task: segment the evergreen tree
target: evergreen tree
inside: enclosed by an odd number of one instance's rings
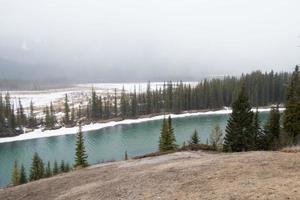
[[[65,165],[64,160],[61,160],[60,170],[61,172],[65,172]]]
[[[57,119],[56,119],[54,107],[52,101],[50,104],[50,112],[51,126],[54,127],[57,122]]]
[[[127,151],[126,149],[124,156],[124,160],[128,160],[128,156]]]
[[[163,121],[160,138],[159,143],[159,149],[160,151],[164,151],[173,150],[177,148],[176,141],[174,133],[174,130],[172,126],[172,120],[170,116],[169,117],[167,121],[164,117]]]
[[[32,163],[30,171],[30,181],[32,181],[40,179],[44,177],[44,164],[42,160],[36,152],[35,152],[33,156]]]
[[[235,152],[251,150],[255,148],[252,125],[253,116],[253,112],[251,110],[251,106],[249,102],[248,97],[245,90],[245,86],[243,85],[237,99],[232,106],[232,114],[231,114],[226,127],[226,134],[224,140],[224,151],[228,152],[231,151]]]
[[[151,85],[149,81],[147,85],[146,98],[146,113],[148,114],[152,113],[152,100]]]
[[[259,113],[256,109],[256,111],[253,116],[253,136],[255,145],[255,149],[258,150],[266,150],[267,146],[267,143],[265,134],[261,127],[259,117]]]
[[[25,168],[22,163],[20,171],[20,181],[19,179],[20,184],[24,184],[27,183],[27,177],[26,173]]]
[[[120,108],[121,106],[121,112],[122,118],[126,118],[128,115],[128,98],[125,92],[124,85],[122,91],[121,96],[121,100],[120,104],[121,102]]]
[[[200,138],[199,138],[197,130],[195,128],[194,132],[191,137],[189,144],[199,144],[200,142]]]
[[[17,123],[19,127],[22,127],[26,125],[26,115],[25,115],[23,106],[21,101],[19,97],[19,108],[17,110],[18,116],[17,114],[17,119],[18,123]]]
[[[91,116],[93,120],[96,120],[99,116],[99,112],[98,107],[99,109],[98,102],[98,98],[95,90],[94,89],[93,87],[92,90],[92,97],[91,104],[92,102],[91,107]]]
[[[14,164],[12,175],[11,179],[11,183],[15,186],[20,184],[20,172],[19,170],[17,161],[15,161]]]
[[[68,102],[68,96],[69,95],[65,94],[64,110],[64,121],[65,125],[69,125],[70,121],[70,110]]]
[[[292,75],[290,83],[288,87],[287,94],[287,99],[286,106],[285,104],[286,109],[284,113],[284,122],[283,120],[284,129],[293,139],[294,144],[296,144],[300,139],[298,139],[298,135],[300,135],[300,75],[299,68],[297,65]]]
[[[51,177],[52,175],[52,173],[50,161],[48,161],[45,171],[45,176],[47,177]]]
[[[28,122],[28,127],[32,129],[36,128],[36,124],[37,124],[35,115],[34,110],[34,106],[32,100],[30,103],[30,112]]]
[[[59,170],[57,161],[55,159],[54,164],[53,171],[53,175],[55,175],[59,173]]]
[[[74,167],[84,167],[88,166],[87,157],[88,157],[85,150],[84,141],[84,137],[83,139],[81,124],[79,124],[79,130],[76,137],[77,141],[76,142],[76,150],[75,159],[75,163]]]
[[[75,123],[75,110],[74,105],[71,110],[71,117],[70,122],[73,126]]]
[[[44,114],[45,112],[45,126],[47,129],[51,129],[53,126],[52,121],[49,110],[49,109],[47,105],[45,108]]]
[[[138,107],[137,102],[136,88],[134,86],[134,92],[132,96],[131,105],[131,111],[132,117],[137,117],[138,113],[137,108]]]
[[[81,106],[80,104],[77,112],[77,117],[80,122],[82,115],[82,111]]]
[[[271,112],[270,110],[269,118],[266,125],[265,124],[264,133],[266,137],[265,142],[266,140],[266,150],[275,149],[279,147],[280,126],[280,114],[278,106],[276,107],[272,107]]]
[[[117,103],[118,105],[117,100],[117,91],[115,87],[114,92],[114,116],[117,117],[118,115],[118,110]]]

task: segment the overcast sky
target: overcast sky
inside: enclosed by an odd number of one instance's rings
[[[34,66],[44,70],[52,76],[56,76],[54,70],[61,70],[59,76],[77,76],[81,79],[118,80],[183,78],[195,78],[212,75],[237,74],[258,69],[263,70],[275,69],[275,71],[292,70],[295,65],[300,63],[300,25],[300,0],[169,0],[4,0],[0,0],[0,59],[19,63],[25,68],[29,66]]]

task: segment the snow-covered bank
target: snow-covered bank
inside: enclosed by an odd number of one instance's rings
[[[76,134],[78,130],[78,127],[66,128],[65,127],[55,130],[48,130],[43,132],[41,129],[33,130],[35,131],[19,135],[14,137],[10,137],[0,138],[0,143],[4,143],[9,142],[25,140],[40,138],[57,136],[64,135],[72,134]],[[83,131],[87,131],[98,130],[103,128],[110,127],[118,125],[131,124],[145,122],[147,121],[160,120],[164,118],[164,115],[159,115],[154,117],[135,119],[127,119],[120,121],[114,121],[103,123],[97,123],[85,125],[82,128]],[[225,109],[216,111],[198,112],[193,113],[175,114],[170,114],[172,118],[181,118],[193,116],[207,115],[228,114],[229,114],[233,111],[229,109]],[[261,108],[257,110],[260,112],[265,112],[270,111],[270,108]],[[284,110],[284,108],[280,108],[280,112]],[[255,110],[257,109],[252,109]]]

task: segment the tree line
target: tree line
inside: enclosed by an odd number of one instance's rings
[[[25,167],[22,163],[20,168],[17,161],[14,162],[11,178],[11,184],[14,186],[27,183],[28,182],[50,177],[56,175],[60,173],[64,173],[68,172],[73,169],[69,164],[63,160],[61,160],[60,164],[55,160],[52,168],[50,161],[47,162],[47,166],[37,152],[35,152],[33,156],[29,176],[27,176]],[[88,156],[85,150],[84,141],[81,125],[79,123],[79,130],[76,136],[75,160],[73,168],[83,168],[88,166],[88,162],[87,160]]]
[[[144,115],[163,113],[180,113],[184,111],[211,109],[219,109],[225,106],[229,107],[237,96],[242,82],[245,86],[245,89],[250,101],[253,106],[266,106],[272,104],[276,104],[283,103],[286,99],[286,87],[288,83],[290,75],[287,73],[275,73],[272,71],[268,73],[264,73],[257,71],[250,74],[243,75],[239,78],[233,77],[226,77],[223,79],[205,79],[194,86],[190,84],[181,82],[165,82],[163,86],[153,90],[149,81],[145,92],[137,92],[135,88],[133,92],[128,93],[123,89],[118,100],[116,89],[114,94],[109,94],[105,97],[96,94],[93,89],[91,99],[85,110],[85,116],[88,121],[96,121],[100,119],[108,119],[116,117],[127,118],[135,118]]]
[[[145,92],[137,92],[135,88],[133,92],[126,92],[124,87],[120,95],[115,88],[114,94],[100,95],[92,88],[91,96],[87,105],[79,105],[77,108],[70,104],[68,95],[66,93],[63,107],[64,117],[59,121],[56,116],[57,112],[52,104],[44,106],[44,117],[40,119],[36,118],[33,102],[31,102],[29,112],[25,113],[20,99],[17,105],[12,104],[8,92],[3,98],[0,94],[0,137],[9,136],[22,133],[23,127],[33,129],[41,125],[45,129],[56,129],[63,125],[67,127],[75,126],[78,121],[86,123],[115,118],[136,118],[142,115],[146,115],[164,113],[179,113],[186,111],[209,109],[218,109],[231,106],[234,99],[237,98],[241,84],[243,83],[245,87],[245,92],[249,98],[249,102],[254,106],[266,106],[272,104],[277,104],[285,102],[287,96],[287,92],[286,88],[290,78],[290,74],[286,72],[274,73],[273,71],[264,73],[257,71],[243,75],[239,78],[227,76],[222,79],[206,79],[195,85],[181,82],[165,82],[163,86],[152,90],[150,81]]]

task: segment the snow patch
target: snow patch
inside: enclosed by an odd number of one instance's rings
[[[17,136],[0,138],[0,143],[5,143],[9,142],[26,140],[40,138],[58,136],[65,135],[76,134],[78,130],[78,127],[67,128],[63,127],[61,128],[56,130],[52,130],[42,131],[42,129],[37,129],[32,132],[22,134]],[[136,119],[127,119],[120,121],[114,121],[103,123],[94,123],[82,126],[82,130],[85,132],[87,131],[98,130],[109,127],[112,127],[118,125],[135,124],[149,121],[160,120],[169,115],[158,115],[153,117]],[[193,116],[210,115],[230,114],[233,111],[229,109],[224,109],[222,110],[215,111],[199,112],[192,113],[176,114],[169,114],[173,118],[181,118]],[[261,108],[257,110],[260,112],[265,112],[270,111],[271,108]],[[284,108],[280,108],[280,112],[284,110]],[[256,108],[251,110],[256,111]]]

